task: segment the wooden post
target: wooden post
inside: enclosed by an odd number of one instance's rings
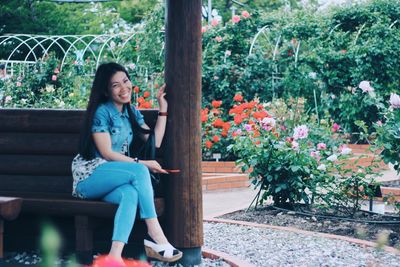
[[[79,215],[75,215],[75,223],[76,245],[76,251],[78,262],[84,264],[91,264],[93,259],[93,230],[92,223],[89,216]]]
[[[201,257],[201,247],[203,243],[203,228],[201,172],[201,125],[200,120],[201,98],[201,0],[167,0],[167,7],[165,79],[167,86],[167,98],[169,102],[168,121],[164,143],[164,151],[165,167],[169,169],[181,169],[180,173],[166,175],[166,188],[167,236],[173,245],[183,250],[184,254],[182,263],[190,265],[199,264]]]

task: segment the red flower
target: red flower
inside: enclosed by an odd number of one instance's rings
[[[151,101],[146,101],[142,102],[139,106],[140,109],[147,109],[152,108],[152,104]]]
[[[234,118],[234,122],[236,125],[240,125],[238,124],[242,123],[243,119],[241,115],[235,115]]]
[[[243,96],[240,94],[235,94],[235,95],[233,99],[234,101],[241,102],[243,101]]]
[[[222,105],[222,101],[213,100],[212,102],[212,106],[215,108],[217,108],[221,106]]]
[[[210,111],[215,115],[217,115],[221,113],[222,112],[218,109],[215,108]]]
[[[214,144],[210,141],[208,139],[205,143],[206,148],[211,149],[213,145]]]
[[[226,131],[222,131],[221,134],[222,137],[227,137],[228,136],[228,132]]]
[[[227,131],[225,132],[229,131],[229,130],[231,126],[232,125],[228,122],[225,122],[222,127],[224,131]]]
[[[155,90],[156,89],[160,86],[156,83],[154,85]]]
[[[255,112],[254,111],[253,116],[255,119],[259,119],[261,120],[268,116],[268,113],[265,111],[257,111],[259,112]]]
[[[224,125],[224,123],[222,119],[219,118],[215,120],[212,124],[215,128],[222,128]]]
[[[201,115],[201,121],[202,123],[207,122],[208,118],[208,116],[206,115]]]
[[[288,137],[284,140],[287,142],[292,143],[294,139],[293,137]]]
[[[143,94],[144,98],[148,98],[150,96],[150,92],[149,91],[145,91]]]
[[[137,100],[138,103],[141,104],[146,101],[144,99],[143,97],[139,97]]]
[[[135,86],[134,88],[134,92],[137,93],[139,93],[140,89],[138,86]]]
[[[219,136],[215,135],[213,137],[213,142],[215,143],[219,142],[220,139]]]
[[[151,267],[151,265],[146,262],[144,262],[136,260],[130,260],[124,259],[124,264],[123,264],[109,256],[101,255],[95,259],[92,266],[90,267],[124,267],[122,266],[131,267]]]
[[[229,114],[241,114],[243,111],[243,105],[235,105],[234,107],[230,109]]]

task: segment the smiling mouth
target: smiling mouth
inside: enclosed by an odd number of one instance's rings
[[[123,94],[119,95],[120,97],[124,98],[129,97],[130,94],[128,93]]]

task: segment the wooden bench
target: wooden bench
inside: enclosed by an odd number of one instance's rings
[[[80,263],[88,263],[92,261],[93,250],[106,253],[110,246],[113,224],[113,219],[117,206],[100,201],[81,200],[71,196],[72,188],[71,161],[77,153],[80,132],[85,112],[81,110],[51,110],[29,109],[0,109],[0,196],[18,198],[22,200],[20,215],[13,221],[6,221],[4,235],[6,250],[12,250],[31,249],[37,246],[41,225],[46,218],[52,222],[61,233],[64,240],[64,250],[75,252]],[[164,212],[164,200],[160,194],[161,190],[157,190],[155,201],[157,213],[160,217]],[[157,117],[157,111],[143,111],[146,121],[150,126],[154,124]],[[146,229],[142,226],[135,224],[133,231],[140,241]],[[131,238],[128,244],[134,244],[135,238]],[[15,217],[19,210],[14,210]],[[0,256],[3,248],[0,246]],[[128,253],[133,251],[125,249]]]

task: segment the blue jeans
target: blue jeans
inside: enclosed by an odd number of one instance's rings
[[[97,167],[91,175],[86,179],[78,183],[76,190],[87,199],[101,199],[105,201],[119,205],[114,220],[114,227],[112,240],[127,243],[135,221],[137,206],[139,206],[141,219],[153,218],[157,218],[154,202],[154,195],[149,170],[145,165],[138,163],[119,162],[113,161],[104,163]]]

